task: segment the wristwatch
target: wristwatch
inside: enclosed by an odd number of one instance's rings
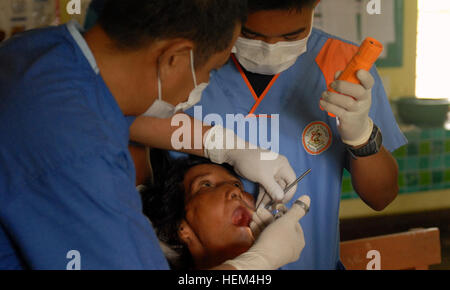
[[[353,148],[349,146],[347,148],[348,151],[351,155],[353,159],[358,159],[358,157],[366,157],[377,154],[381,149],[382,147],[383,138],[382,137],[381,130],[374,124],[372,133],[369,139],[368,144],[363,147],[356,149]]]

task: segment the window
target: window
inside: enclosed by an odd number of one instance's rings
[[[416,91],[416,95],[420,98],[448,98],[450,101],[450,38],[449,34],[450,24],[450,0],[418,0],[419,6],[417,60]]]

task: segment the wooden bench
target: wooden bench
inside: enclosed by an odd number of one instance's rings
[[[440,233],[438,228],[431,228],[429,229],[415,229],[407,232],[390,235],[374,237],[357,240],[342,242],[340,248],[342,262],[348,270],[364,270],[368,269],[368,265],[372,266],[371,260],[375,259],[376,255],[372,255],[374,251],[378,251],[380,260],[381,270],[428,270],[430,265],[441,264],[441,256]]]

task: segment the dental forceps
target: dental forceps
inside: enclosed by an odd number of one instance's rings
[[[291,184],[285,188],[284,193],[285,194],[286,194],[295,186],[309,174],[312,170],[313,169],[309,169],[304,173]],[[269,209],[274,206],[275,202],[273,201],[266,205],[266,209]],[[258,209],[261,204],[265,198],[267,194],[267,192],[265,192],[264,195],[256,208]],[[275,208],[273,212],[275,216],[284,210],[277,209]],[[276,206],[277,207],[278,205],[282,205],[281,203]],[[284,206],[283,204],[284,208],[287,208]]]

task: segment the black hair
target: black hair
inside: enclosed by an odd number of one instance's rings
[[[260,12],[258,11],[275,10],[295,10],[300,11],[306,7],[312,7],[317,0],[248,0],[248,7],[249,13]]]
[[[213,54],[223,51],[231,45],[233,34],[237,24],[245,22],[247,14],[247,0],[106,0],[105,5],[99,19],[99,23],[105,31],[115,42],[119,49],[139,49],[155,40],[179,38],[183,38],[193,41],[195,45],[196,64],[203,65]]]
[[[147,182],[141,193],[144,214],[150,219],[159,239],[177,253],[179,257],[176,262],[169,260],[172,269],[183,270],[193,268],[193,260],[188,248],[179,237],[179,227],[186,214],[185,209],[185,192],[183,183],[186,173],[192,168],[198,165],[207,164],[213,164],[210,160],[192,156],[185,158],[176,159],[170,158],[168,152],[159,150],[152,150],[151,155],[151,159],[153,171],[153,183]],[[231,174],[236,175],[231,166],[223,165]]]

